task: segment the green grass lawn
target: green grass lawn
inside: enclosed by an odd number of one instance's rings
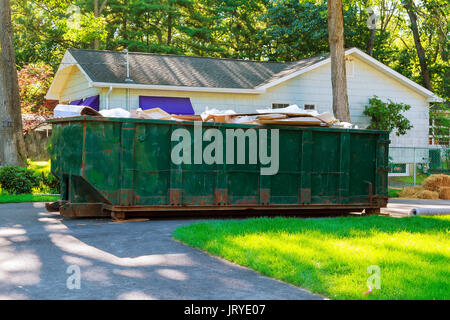
[[[401,183],[414,184],[414,176],[395,176],[393,177],[389,177],[389,181],[395,181]],[[429,176],[427,175],[418,173],[416,176],[416,185],[421,185],[424,180]]]
[[[4,194],[0,194],[0,203],[10,203],[31,202],[52,202],[56,201],[61,197],[57,196],[47,195],[23,194],[13,195],[6,194],[2,193]]]
[[[402,190],[400,189],[388,189],[388,196],[392,198],[400,197],[399,196],[399,195]]]
[[[48,190],[37,188],[32,189],[33,194],[19,194],[15,195],[13,194],[9,194],[4,190],[0,190],[0,203],[9,203],[32,202],[50,202],[57,201],[60,197],[58,196],[46,195],[42,195],[39,193],[46,193]],[[27,160],[28,168],[34,171],[39,174],[43,173],[47,175],[50,171],[50,161],[35,161]]]
[[[50,161],[33,161],[29,160],[27,161],[28,165],[28,168],[38,173],[44,173],[46,174],[50,172],[51,165]]]
[[[333,299],[450,299],[450,216],[395,218],[376,216],[356,217],[302,219],[290,218],[260,218],[244,220],[204,222],[178,228],[174,233],[174,238],[190,245],[244,266],[249,267],[261,273],[293,284]],[[369,295],[362,294],[367,291],[368,267],[374,265],[379,266],[381,273],[381,289],[374,289]]]

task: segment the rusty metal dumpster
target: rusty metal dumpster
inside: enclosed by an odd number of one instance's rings
[[[142,215],[175,216],[183,214],[197,215],[208,212],[208,214],[251,213],[268,215],[274,213],[308,213],[362,211],[373,213],[387,205],[388,144],[388,133],[383,131],[318,127],[264,126],[223,123],[203,123],[199,130],[195,122],[185,121],[109,118],[83,116],[52,119],[53,131],[49,147],[52,171],[61,180],[61,200],[47,208],[57,210],[65,217],[90,217],[109,216],[120,219],[130,215]],[[210,128],[226,137],[229,131],[238,131],[244,135],[243,145],[237,142],[229,149],[224,148],[222,158],[228,160],[212,163],[198,158],[194,151],[182,149],[182,155],[190,159],[182,163],[173,160],[174,149],[181,140],[172,138],[177,129],[185,129],[191,147],[196,144],[196,129],[202,138]],[[278,131],[279,164],[275,174],[261,174],[264,165],[250,160],[251,149],[262,135],[263,129]],[[236,160],[239,146],[245,148],[246,156],[240,162]],[[276,150],[270,144],[273,137],[269,135],[267,154]],[[261,138],[257,147],[262,151]],[[216,156],[221,152],[216,150],[212,153]],[[229,153],[234,161],[228,161]],[[250,140],[255,134],[257,141]]]

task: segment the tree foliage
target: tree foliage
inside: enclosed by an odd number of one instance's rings
[[[94,48],[96,40],[100,49],[137,51],[262,60],[291,61],[329,52],[327,22],[327,5],[325,0],[97,0],[98,6],[104,5],[96,15],[93,0],[12,0],[15,49],[18,67],[42,62],[56,68],[66,49],[70,47],[83,48]],[[432,89],[435,93],[448,100],[450,94],[449,85],[448,38],[449,26],[448,22],[449,6],[447,0],[344,0],[345,47],[357,47],[368,52],[380,61],[409,78],[425,86],[421,63],[415,43],[413,28],[404,4],[411,3],[410,9],[417,18],[417,33],[424,51],[422,63],[426,63]],[[368,21],[375,21],[375,30],[368,27]]]
[[[45,101],[45,96],[52,81],[53,77],[53,72],[52,67],[41,62],[41,63],[30,64],[23,67],[18,73],[19,88],[21,101],[21,108],[23,113],[44,114],[49,113],[49,104]]]
[[[387,103],[382,101],[376,96],[369,99],[369,105],[365,106],[364,114],[370,117],[370,124],[367,129],[385,130],[390,133],[394,131],[397,136],[403,135],[413,127],[408,119],[402,114],[411,108],[411,106],[401,103],[395,103],[390,100]]]

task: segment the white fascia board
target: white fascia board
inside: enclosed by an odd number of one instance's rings
[[[60,95],[58,89],[55,90],[55,86],[59,85],[61,89],[64,85],[59,83],[62,81],[66,82],[68,78],[61,78],[65,72],[70,71],[75,65],[86,78],[89,84],[89,87],[92,87],[92,81],[85,71],[76,61],[69,51],[67,50],[63,58],[51,84],[44,98],[51,100],[60,100]],[[58,92],[52,92],[56,90]]]
[[[91,85],[93,87],[103,87],[107,88],[112,87],[112,88],[137,89],[176,91],[206,92],[217,93],[230,93],[253,94],[260,94],[265,92],[265,89],[259,89],[261,88],[253,89],[248,89],[226,88],[218,88],[196,87],[179,86],[161,85],[146,85],[142,84],[122,83],[95,82],[94,82],[92,82]]]
[[[265,90],[269,88],[277,85],[288,80],[296,77],[302,74],[310,71],[326,64],[330,62],[330,58],[325,58],[325,59],[310,66],[302,69],[298,71],[292,73],[288,75],[275,80],[261,86],[256,87],[256,89],[263,89]]]
[[[81,71],[88,81],[90,83],[94,82],[92,80],[78,62],[70,53],[68,50],[67,50],[61,63],[60,67],[64,68],[66,67],[62,65],[64,64],[68,64],[66,65],[69,66],[76,65],[80,71]]]
[[[68,65],[64,67],[60,66],[55,74],[55,75],[49,88],[44,98],[46,99],[55,100],[59,100],[60,96],[60,91],[66,83],[68,75],[72,72],[73,66],[74,65]]]
[[[443,99],[439,97],[429,90],[406,77],[375,59],[369,55],[360,50],[356,48],[353,48],[346,51],[346,55],[351,54],[355,54],[360,58],[369,64],[375,67],[385,73],[395,78],[402,83],[407,86],[419,93],[427,97],[427,101],[443,101]]]
[[[429,98],[428,97],[427,102],[444,102],[444,99],[438,96],[434,96]]]

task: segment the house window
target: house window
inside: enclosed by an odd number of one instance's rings
[[[285,108],[289,106],[291,104],[281,103],[273,103],[272,105],[272,109],[274,109]]]
[[[407,172],[407,164],[397,163],[390,165],[390,172],[394,174],[406,174]]]
[[[304,107],[305,110],[313,110],[315,109],[315,105],[313,104],[305,104]]]

